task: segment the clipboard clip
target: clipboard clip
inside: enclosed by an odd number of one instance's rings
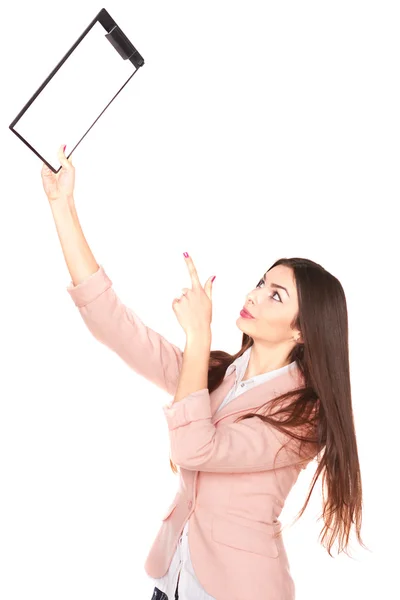
[[[118,26],[114,24],[114,27],[105,36],[112,45],[117,51],[124,60],[128,59],[138,68],[144,64],[144,59],[139,53],[130,41]]]

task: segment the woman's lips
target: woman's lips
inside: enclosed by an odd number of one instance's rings
[[[242,318],[254,319],[254,317],[249,314],[249,313],[242,309],[240,312],[240,316],[244,317]]]

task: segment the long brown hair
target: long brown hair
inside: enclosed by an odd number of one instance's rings
[[[298,314],[291,325],[302,333],[302,342],[294,347],[287,358],[289,362],[295,361],[304,379],[304,387],[281,395],[268,402],[268,411],[287,399],[294,400],[275,412],[274,416],[287,416],[276,420],[265,414],[251,413],[240,416],[235,422],[256,416],[302,444],[311,444],[318,456],[318,467],[313,478],[306,501],[298,515],[296,521],[301,517],[307,506],[318,477],[322,472],[323,506],[322,515],[324,526],[320,533],[321,543],[332,557],[331,548],[338,537],[338,552],[347,552],[351,527],[354,522],[358,542],[366,548],[361,538],[362,506],[362,487],[352,406],[349,362],[347,305],[343,288],[338,279],[312,260],[300,258],[282,259],[275,261],[269,270],[278,265],[283,265],[293,269],[298,296],[299,308]],[[210,393],[220,385],[224,378],[227,368],[255,342],[252,338],[243,332],[241,349],[233,355],[221,350],[210,351],[207,386]],[[170,464],[174,473],[179,472],[170,458]],[[314,435],[300,435],[300,431],[308,433]]]

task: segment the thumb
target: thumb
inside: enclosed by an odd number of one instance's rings
[[[212,288],[213,282],[216,276],[211,276],[207,281],[205,287],[205,291],[210,300],[212,300]]]
[[[72,167],[72,163],[71,158],[67,159],[64,152],[64,145],[60,145],[57,155],[61,165],[67,170]]]

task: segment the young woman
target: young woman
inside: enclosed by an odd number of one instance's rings
[[[67,289],[91,333],[121,357],[134,370],[173,396],[173,401],[163,407],[169,428],[172,470],[179,475],[179,490],[162,519],[162,523],[144,566],[154,585],[153,600],[255,600],[294,600],[295,589],[281,533],[279,517],[287,496],[302,469],[316,457],[318,465],[305,503],[297,518],[303,514],[320,473],[324,487],[322,543],[329,553],[337,539],[339,552],[347,550],[352,523],[361,546],[362,487],[352,409],[349,367],[347,307],[342,284],[321,266],[305,258],[278,259],[247,295],[244,308],[236,323],[243,333],[241,348],[233,355],[223,351],[211,351],[212,281],[210,277],[203,288],[191,257],[184,253],[192,284],[171,306],[187,336],[184,352],[144,324],[135,313],[119,300],[103,267],[97,264],[80,228],[73,197],[75,169],[61,147],[58,154],[63,169],[56,175],[43,164],[42,181],[50,203],[71,280]]]

